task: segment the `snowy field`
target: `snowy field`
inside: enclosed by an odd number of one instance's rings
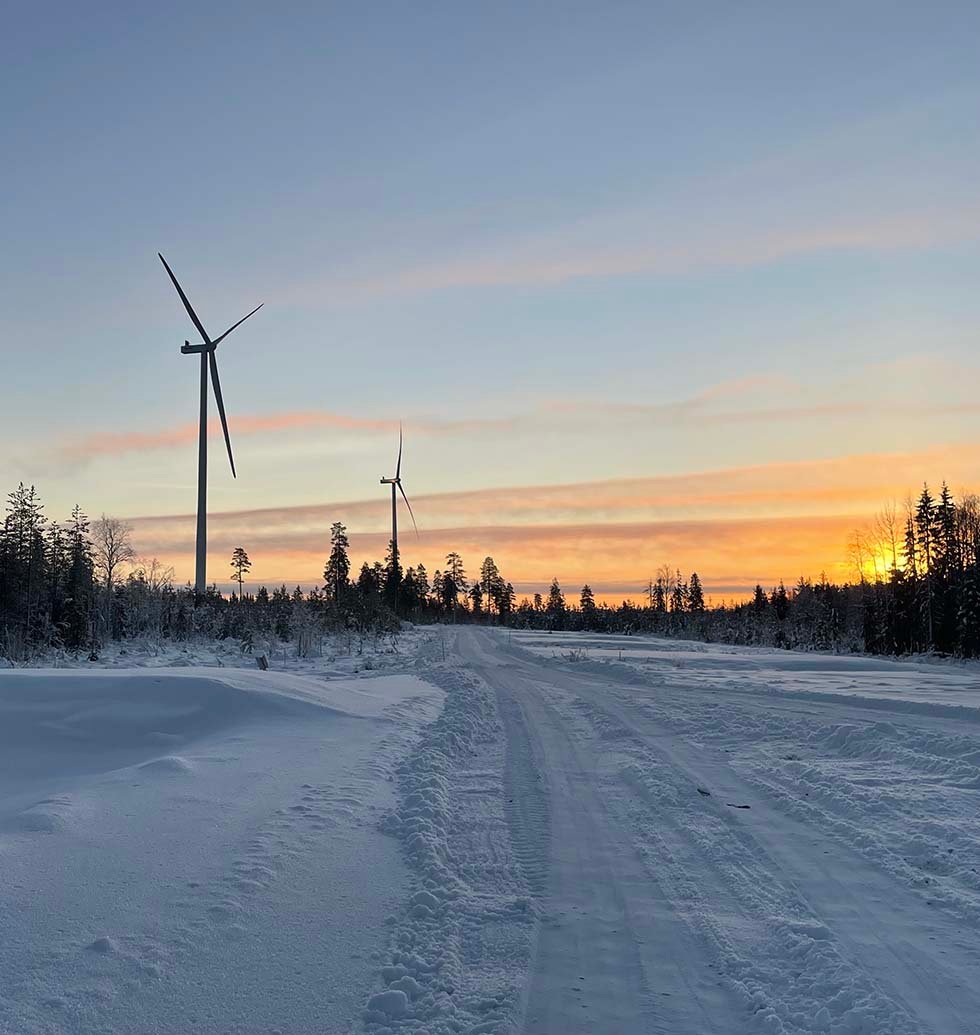
[[[980,664],[952,659],[896,659],[797,652],[762,647],[752,648],[641,636],[516,631],[507,635],[509,643],[548,659],[629,666],[641,681],[656,685],[669,681],[673,686],[773,694],[805,695],[818,700],[829,694],[860,697],[865,707],[875,706],[867,699],[888,698],[887,708],[894,708],[899,700],[909,703],[911,710],[935,714],[942,709],[916,707],[920,704],[980,709]]]
[[[313,659],[272,654],[268,673],[230,647],[139,648],[57,668],[0,671],[0,1031],[7,1033],[334,1033],[606,1033],[692,1035],[766,1033],[976,1033],[980,1027],[980,669],[969,666],[791,654],[639,638],[447,628],[417,630],[358,649],[332,641]]]

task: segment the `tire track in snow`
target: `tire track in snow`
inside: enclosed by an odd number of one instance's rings
[[[548,874],[548,858],[550,850],[550,816],[541,773],[535,761],[527,725],[519,704],[512,696],[497,689],[496,697],[506,739],[506,765],[504,781],[508,824],[515,854],[532,894],[539,899],[546,895]]]
[[[523,1033],[534,1035],[618,1032],[640,1035],[731,1035],[732,1003],[698,956],[696,942],[672,913],[658,886],[651,881],[629,831],[610,811],[590,756],[575,735],[574,725],[551,704],[535,678],[541,671],[514,664],[501,655],[487,633],[474,630],[463,634],[463,657],[497,692],[508,740],[508,762],[515,794],[529,797],[516,835],[528,851],[529,840],[523,832],[539,812],[548,817],[549,836],[536,836],[534,854],[545,853],[546,878],[541,896],[537,952],[529,980]],[[536,771],[544,778],[539,782],[532,780]]]
[[[969,979],[970,961],[957,958],[960,933],[947,929],[944,949],[934,912],[920,909],[911,897],[832,845],[820,827],[804,827],[774,816],[768,802],[753,794],[730,765],[731,737],[721,736],[730,718],[752,744],[770,742],[777,732],[766,714],[742,715],[741,702],[716,701],[706,710],[696,694],[672,694],[669,687],[639,704],[636,688],[554,667],[541,677],[553,696],[589,724],[598,740],[622,745],[623,761],[610,757],[609,783],[625,780],[638,794],[632,810],[639,834],[646,841],[652,876],[664,883],[679,908],[711,946],[725,975],[748,1001],[760,1007],[754,1019],[769,1018],[773,1030],[972,1033],[977,1012]],[[726,800],[751,801],[753,811],[735,814],[723,806]],[[748,952],[739,943],[753,927],[764,940]],[[778,837],[768,852],[754,832],[767,830]],[[716,796],[705,798],[696,794],[696,787],[715,788]],[[963,744],[949,744],[944,752],[962,756]],[[801,725],[798,713],[790,722],[799,735]],[[674,727],[684,730],[682,739],[668,732]],[[810,728],[821,719],[808,716]]]

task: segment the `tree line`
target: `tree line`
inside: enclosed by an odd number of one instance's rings
[[[848,547],[855,576],[844,584],[801,578],[794,586],[756,587],[751,600],[708,607],[701,579],[664,565],[648,582],[641,600],[599,604],[588,584],[569,600],[556,578],[547,593],[520,598],[489,555],[470,577],[459,554],[451,551],[431,577],[423,563],[405,568],[390,543],[385,558],[352,570],[347,528],[334,522],[321,580],[310,590],[249,586],[251,562],[244,545],[233,550],[228,575],[237,589],[226,597],[213,586],[202,596],[174,583],[173,570],[153,559],[138,559],[128,525],[105,515],[92,522],[77,506],[66,522],[49,520],[33,485],[10,492],[0,533],[0,655],[16,662],[56,649],[95,656],[109,640],[233,638],[248,652],[259,637],[295,644],[298,654],[309,654],[323,633],[342,631],[361,637],[395,631],[402,622],[484,622],[532,629],[655,634],[737,644],[893,654],[933,651],[962,656],[980,656],[980,504],[974,495],[955,500],[945,484],[937,497],[927,487],[903,509],[885,506],[868,527],[856,530]]]

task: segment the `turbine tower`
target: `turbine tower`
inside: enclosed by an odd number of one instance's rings
[[[158,254],[182,302],[187,313],[204,340],[199,344],[191,344],[187,339],[181,349],[182,354],[200,354],[199,441],[197,525],[196,538],[195,591],[199,597],[206,592],[207,511],[207,472],[208,394],[209,370],[233,477],[237,477],[221,390],[215,353],[218,344],[230,333],[261,308],[262,303],[213,341],[208,335],[170,267],[162,255]]]
[[[403,444],[402,428],[400,424],[399,429],[399,446],[396,465],[396,472],[394,478],[380,478],[380,485],[391,485],[392,539],[392,571],[397,573],[399,560],[397,521],[397,498],[396,489],[401,492],[418,536],[418,529],[410,503],[401,482],[400,473]],[[393,599],[393,604],[398,602]]]

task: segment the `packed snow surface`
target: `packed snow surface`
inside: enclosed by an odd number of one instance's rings
[[[810,1032],[956,1035],[980,1032],[980,669],[967,665],[807,655],[630,637],[449,628],[416,631],[371,656],[347,650],[309,660],[277,655],[267,673],[217,645],[106,655],[97,666],[0,672],[0,1031],[7,1033],[317,1033],[727,1035]]]

